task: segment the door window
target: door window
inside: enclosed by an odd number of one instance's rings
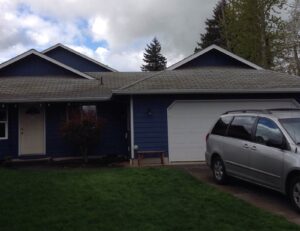
[[[276,124],[276,123],[269,119],[265,118],[260,118],[258,121],[256,130],[255,135],[255,141],[258,143],[272,147],[281,148],[283,147],[284,139],[284,137],[280,129]]]
[[[252,116],[235,116],[228,130],[228,136],[236,138],[245,140],[250,141],[252,136],[252,131],[254,123],[255,123],[256,117]]]
[[[226,133],[226,131],[230,122],[231,122],[232,118],[231,116],[225,116],[227,117],[222,117],[218,120],[216,124],[212,130],[212,134],[224,136]]]

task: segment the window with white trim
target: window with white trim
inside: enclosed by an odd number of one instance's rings
[[[0,140],[3,139],[7,139],[8,137],[8,116],[7,109],[0,109]]]

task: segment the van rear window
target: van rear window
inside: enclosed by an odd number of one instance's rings
[[[230,116],[225,116],[227,117],[223,117],[219,119],[212,130],[212,132],[210,133],[217,135],[225,136],[226,135],[226,131],[228,126],[232,119],[232,117]]]

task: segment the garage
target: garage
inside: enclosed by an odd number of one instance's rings
[[[170,105],[167,112],[168,122],[168,135],[169,157],[169,162],[186,162],[205,161],[205,153],[206,145],[205,138],[208,132],[220,115],[229,110],[248,109],[284,108],[293,108],[298,107],[298,103],[293,99],[275,99],[273,100],[222,100],[200,101],[196,100],[186,101],[176,101]]]

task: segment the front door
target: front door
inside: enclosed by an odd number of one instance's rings
[[[45,154],[45,115],[44,106],[37,104],[23,104],[25,105],[20,105],[19,110],[19,155],[23,155]]]

